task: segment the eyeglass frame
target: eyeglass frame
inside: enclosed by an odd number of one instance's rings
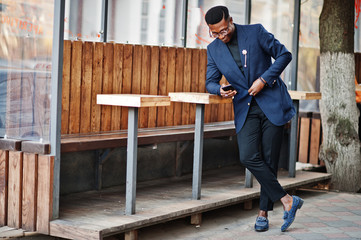
[[[209,34],[211,38],[219,38],[221,35],[224,36],[228,34],[230,29],[230,21],[228,20],[227,28],[220,31],[221,32],[215,33],[211,32],[211,29],[209,29]]]

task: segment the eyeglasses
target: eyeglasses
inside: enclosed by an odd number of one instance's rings
[[[228,34],[229,30],[229,22],[227,28],[223,30],[218,33],[211,32],[211,31],[209,28],[209,33],[210,37],[215,38],[219,38],[221,36],[223,37]]]

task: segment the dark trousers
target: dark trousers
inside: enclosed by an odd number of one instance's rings
[[[277,173],[284,126],[277,126],[271,123],[257,104],[255,100],[252,100],[245,124],[237,136],[240,158],[241,163],[253,174],[261,186],[260,201],[260,210],[268,211],[273,210],[273,203],[287,194],[277,180]]]

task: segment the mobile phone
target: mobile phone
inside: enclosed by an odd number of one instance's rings
[[[222,89],[223,91],[227,91],[232,90],[232,91],[236,89],[230,84],[229,85],[223,86]]]

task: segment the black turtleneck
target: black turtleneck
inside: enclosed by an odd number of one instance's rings
[[[230,41],[227,43],[226,44],[234,59],[239,68],[242,72],[244,74],[241,58],[239,47],[238,48],[237,32],[236,27],[233,34],[233,35]]]

